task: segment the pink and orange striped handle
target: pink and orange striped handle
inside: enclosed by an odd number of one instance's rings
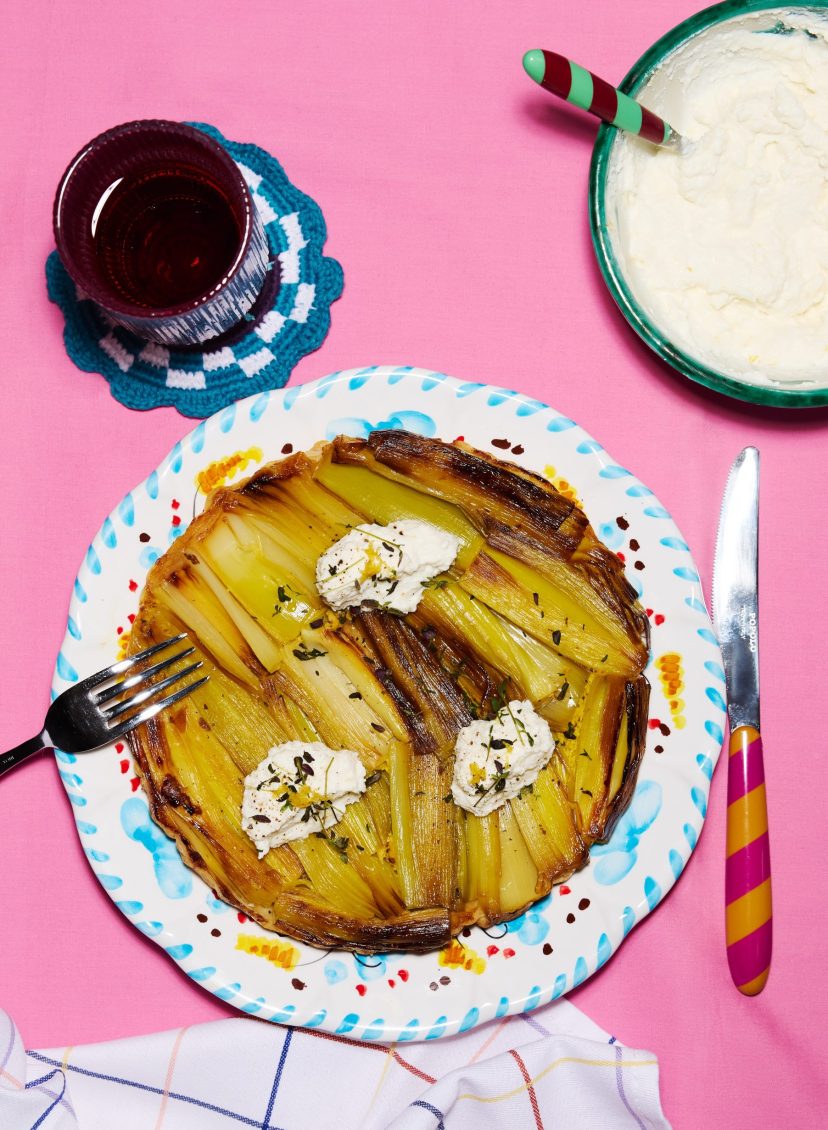
[[[740,726],[730,734],[728,773],[726,858],[726,934],[728,962],[732,978],[740,992],[751,997],[761,992],[768,978],[772,948],[772,911],[770,859],[762,743],[759,731],[751,726]]]

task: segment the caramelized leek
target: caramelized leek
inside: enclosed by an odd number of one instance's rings
[[[390,733],[353,684],[325,650],[314,645],[313,633],[309,633],[294,647],[283,650],[273,681],[283,694],[300,707],[324,742],[334,749],[351,749],[362,753],[367,769],[372,770],[385,763]]]
[[[456,560],[456,569],[464,570],[482,546],[484,540],[475,527],[455,506],[359,466],[323,462],[316,474],[317,480],[361,512],[366,521],[389,525],[393,521],[412,518],[427,522],[458,538],[460,546]]]
[[[216,524],[210,535],[201,542],[200,553],[224,588],[232,592],[250,615],[271,636],[283,644],[295,639],[302,627],[311,619],[319,601],[314,588],[312,598],[293,572],[289,571],[287,562],[274,559],[275,543],[268,544],[266,552],[256,530],[231,514],[225,523]]]
[[[225,586],[204,561],[200,561],[192,566],[192,571],[211,591],[214,597],[264,668],[269,671],[274,671],[279,665],[280,649],[275,640],[262,627],[255,617],[250,614],[239,601],[233,591]]]
[[[184,570],[174,573],[157,587],[154,594],[157,602],[171,612],[185,629],[208,650],[226,671],[255,688],[259,685],[255,670],[257,663],[242,634],[207,587],[198,583]],[[153,608],[145,605],[137,628],[146,630],[153,621]],[[133,637],[157,641],[153,632],[142,638],[134,628]],[[158,638],[165,638],[163,631]]]
[[[397,869],[404,901],[409,908],[427,906],[429,902],[416,865],[414,850],[415,834],[411,811],[409,783],[411,756],[410,749],[402,744],[395,744],[388,758],[388,771],[391,823],[391,837],[388,847],[389,860]]]
[[[579,545],[588,524],[586,518],[574,503],[538,477],[458,445],[444,444],[401,431],[390,430],[371,433],[367,441],[340,438],[334,442],[333,461],[364,466],[380,474],[446,500],[458,507],[485,536],[502,527],[524,529],[554,552],[568,559]]]
[[[623,675],[638,673],[634,659],[618,646],[618,641],[611,641],[591,617],[543,578],[522,564],[494,551],[479,554],[459,582],[466,590],[535,638],[582,667]]]
[[[535,899],[538,880],[538,870],[527,847],[519,826],[513,812],[511,804],[503,805],[497,812],[500,842],[500,853],[501,867],[499,896],[501,910],[508,914],[521,909]]]
[[[607,548],[591,539],[590,545],[600,550],[600,556],[593,547],[581,564],[577,552],[569,563],[547,552],[541,544],[513,529],[504,529],[490,539],[492,555],[496,560],[503,560],[497,552],[514,559],[514,565],[519,571],[520,565],[538,575],[556,590],[556,603],[567,602],[569,608],[580,608],[596,630],[612,641],[642,670],[647,660],[649,633],[649,623],[643,610],[636,603],[634,592],[624,576],[622,564]]]
[[[399,691],[407,702],[405,719],[415,747],[423,751],[433,751],[444,757],[452,752],[458,729],[472,721],[468,706],[457,686],[434,658],[417,635],[404,620],[384,612],[366,612],[359,613],[359,619]]]
[[[501,844],[498,811],[481,817],[466,813],[465,826],[466,856],[465,892],[468,898],[478,902],[487,921],[496,920],[500,906],[501,870]]]
[[[412,823],[415,829],[414,846],[415,865],[419,874],[420,905],[451,907],[454,897],[456,861],[455,820],[451,805],[445,798],[450,786],[450,774],[437,756],[429,754],[413,755],[409,768],[409,800]]]
[[[521,688],[526,698],[538,701],[557,694],[564,683],[574,681],[568,677],[570,666],[548,648],[501,617],[457,583],[449,583],[444,587],[428,589],[424,594],[420,607],[420,615],[443,635],[461,640],[478,656],[500,672],[509,675]]]
[[[514,815],[533,861],[544,884],[548,884],[553,875],[559,882],[582,864],[586,857],[586,850],[574,822],[571,804],[550,764],[540,774],[532,786],[511,802]]]
[[[378,913],[370,888],[349,861],[347,855],[326,835],[313,834],[305,839],[293,841],[291,846],[303,866],[314,889],[334,909],[363,918],[374,918]]]

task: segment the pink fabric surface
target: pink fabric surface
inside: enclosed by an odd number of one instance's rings
[[[518,388],[571,415],[656,492],[690,542],[703,578],[709,582],[721,490],[732,458],[747,442],[759,445],[763,460],[761,545],[763,714],[775,903],[774,958],[768,987],[758,999],[741,998],[729,981],[723,930],[725,781],[722,764],[713,781],[708,824],[686,872],[663,906],[631,935],[611,963],[572,997],[597,1023],[660,1058],[665,1112],[677,1128],[817,1125],[828,1104],[828,1081],[820,1047],[828,1016],[823,947],[828,925],[821,858],[828,763],[824,753],[825,593],[828,581],[824,459],[828,412],[755,409],[683,382],[639,344],[603,288],[591,251],[586,214],[587,172],[595,123],[546,97],[522,74],[521,55],[532,46],[556,48],[613,80],[660,34],[693,11],[692,0],[630,0],[625,4],[490,0],[273,3],[269,0],[92,4],[30,0],[5,7],[0,38],[0,305],[3,481],[0,490],[0,749],[27,738],[41,723],[76,566],[105,514],[193,425],[170,409],[134,414],[112,400],[103,378],[78,372],[63,354],[60,314],[46,299],[42,265],[51,245],[52,192],[67,161],[87,139],[118,121],[153,116],[214,122],[229,138],[260,143],[278,155],[295,183],[318,199],[329,225],[328,251],[343,263],[346,283],[325,344],[294,371],[298,383],[340,368],[384,362],[417,364]],[[101,1040],[203,1021],[232,1013],[189,981],[116,911],[88,869],[52,759],[42,758],[0,781],[0,999],[32,1047]]]

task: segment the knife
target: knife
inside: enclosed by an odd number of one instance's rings
[[[749,446],[738,455],[730,471],[723,499],[714,564],[713,595],[714,615],[724,660],[730,729],[728,768],[725,902],[727,955],[731,976],[739,991],[750,997],[761,992],[767,980],[772,953],[772,913],[770,860],[762,744],[759,715],[758,624],[758,542],[759,450]]]

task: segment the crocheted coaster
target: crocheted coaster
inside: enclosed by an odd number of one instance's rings
[[[284,386],[297,360],[320,346],[330,326],[330,304],[342,294],[343,275],[340,263],[321,254],[327,231],[320,207],[291,183],[277,160],[258,146],[227,141],[212,125],[190,123],[219,140],[239,165],[262,219],[277,270],[269,272],[264,289],[242,323],[209,343],[189,348],[171,348],[141,339],[114,323],[74,285],[55,250],[46,261],[46,274],[49,298],[61,308],[65,319],[64,342],[68,354],[79,369],[104,375],[115,398],[129,408],[144,409],[171,404],[184,416],[205,417],[245,395]]]

